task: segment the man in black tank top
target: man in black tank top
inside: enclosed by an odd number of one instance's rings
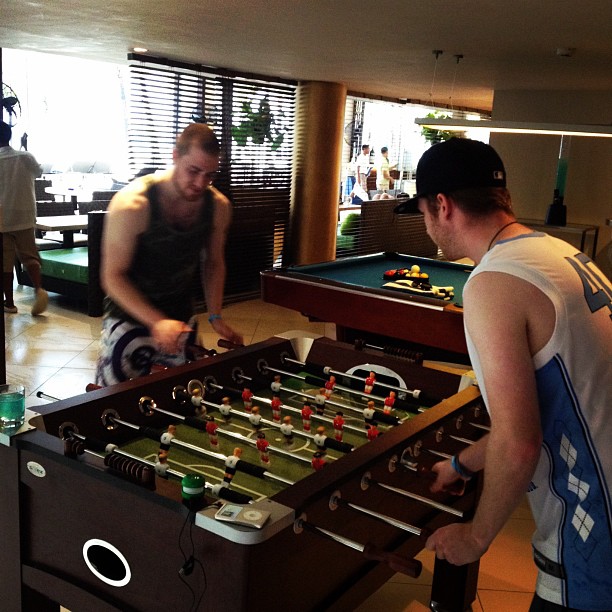
[[[243,344],[242,336],[225,323],[221,315],[226,268],[224,258],[226,237],[231,219],[231,203],[211,185],[218,167],[220,147],[212,130],[204,124],[191,124],[179,135],[173,154],[174,167],[164,173],[140,177],[116,194],[109,206],[102,243],[101,280],[106,293],[105,308],[96,382],[103,386],[148,374],[153,365],[172,366],[184,363],[186,340],[195,332],[190,322],[194,314],[191,291],[194,277],[200,263],[203,288],[211,325],[216,333],[236,344]]]

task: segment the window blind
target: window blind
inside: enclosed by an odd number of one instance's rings
[[[128,54],[130,80],[128,142],[130,167],[134,175],[168,167],[172,164],[172,152],[177,134],[194,121],[206,122],[213,128],[221,144],[220,171],[214,185],[230,199],[233,205],[233,222],[228,236],[226,252],[227,274],[225,295],[227,302],[257,296],[260,292],[259,271],[281,265],[289,215],[294,134],[296,83],[240,73],[135,54]]]

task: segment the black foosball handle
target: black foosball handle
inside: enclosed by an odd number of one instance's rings
[[[365,544],[363,554],[369,559],[386,563],[390,568],[397,572],[416,578],[420,576],[422,569],[422,563],[414,558],[408,558],[398,554],[383,551],[371,544]]]
[[[221,348],[232,350],[246,346],[243,344],[237,344],[225,339],[220,339],[218,340],[217,345]]]
[[[227,487],[221,487],[218,491],[218,497],[222,499],[233,503],[242,504],[247,504],[254,500],[251,496],[238,492]]]

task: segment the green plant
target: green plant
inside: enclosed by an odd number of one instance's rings
[[[440,130],[423,126],[421,129],[421,133],[426,140],[427,141],[433,144],[448,140],[452,137],[458,135],[454,132]],[[444,113],[434,112],[426,115],[426,118],[435,119],[446,119],[451,118]]]
[[[271,148],[274,152],[282,145],[284,138],[284,132],[275,125],[275,119],[271,111],[268,99],[266,96],[259,104],[258,109],[254,111],[249,102],[243,102],[241,111],[246,117],[237,126],[232,127],[232,137],[239,146],[245,146],[250,138],[254,144],[263,144],[267,139],[271,144]]]

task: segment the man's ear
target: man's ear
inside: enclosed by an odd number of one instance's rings
[[[438,216],[444,218],[450,218],[453,214],[455,210],[455,203],[450,197],[443,193],[437,193],[436,199],[438,206]]]
[[[174,146],[172,154],[173,162],[175,164],[179,157],[178,149],[175,147]]]

